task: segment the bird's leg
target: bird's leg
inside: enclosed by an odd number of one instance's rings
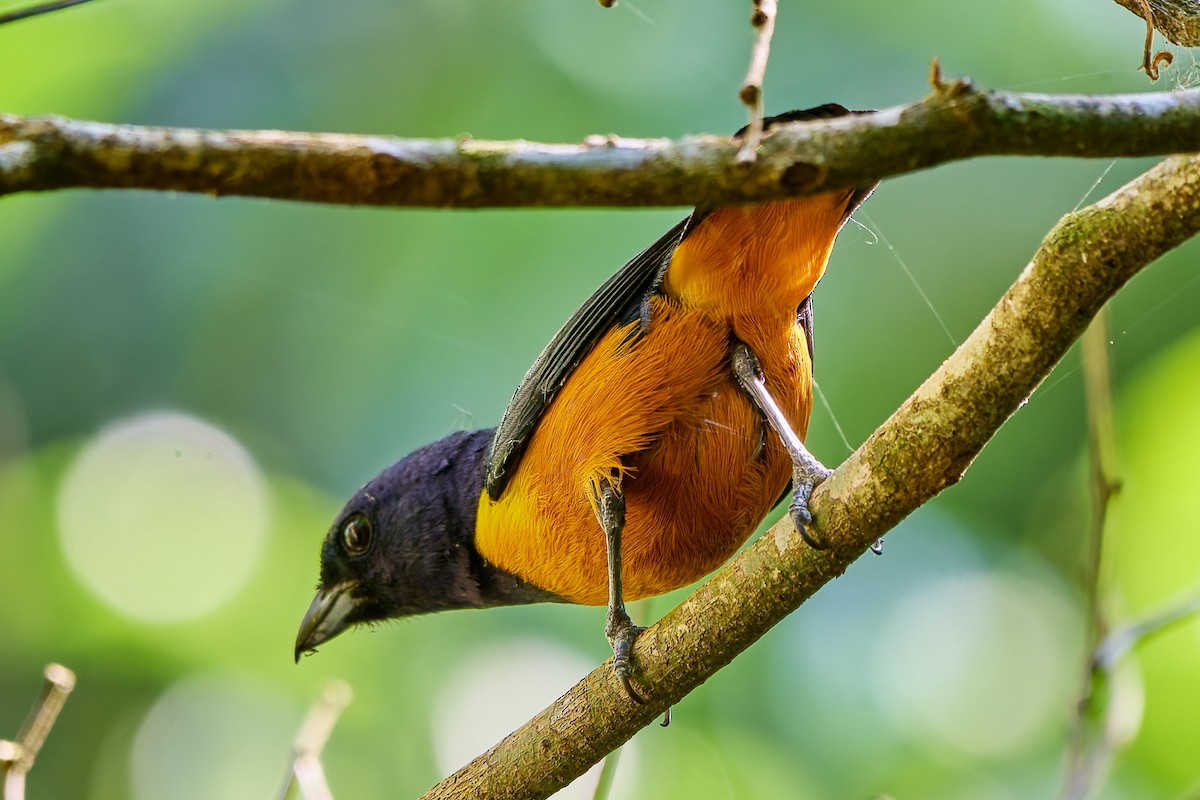
[[[808,505],[813,489],[831,474],[806,448],[767,389],[760,362],[748,346],[738,341],[731,349],[731,360],[733,372],[739,383],[763,414],[780,439],[793,460],[793,498],[789,508],[794,524],[805,541],[815,549],[824,549],[825,545],[813,537],[808,529],[813,521]]]
[[[620,488],[607,477],[601,477],[592,486],[595,514],[605,534],[608,572],[608,606],[605,633],[614,650],[614,671],[631,699],[642,705],[645,701],[632,686],[630,680],[631,673],[630,656],[633,642],[643,629],[632,624],[623,601],[621,541],[625,518],[625,503]]]

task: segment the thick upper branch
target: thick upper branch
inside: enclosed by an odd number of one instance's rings
[[[346,204],[446,207],[713,205],[762,200],[858,185],[960,159],[983,155],[1121,157],[1200,151],[1200,91],[1117,96],[1052,96],[978,91],[962,81],[940,85],[924,101],[871,114],[780,126],[765,139],[753,164],[737,161],[738,144],[725,137],[694,136],[675,141],[594,137],[578,145],[461,140],[408,140],[385,137],[262,131],[224,132],[114,125],[57,118],[28,118],[0,115],[0,195],[71,187],[128,188],[239,195]]]
[[[984,445],[1039,384],[1109,298],[1144,266],[1200,229],[1200,156],[1171,158],[1099,203],[1068,216],[1052,231],[1018,280],[965,342],[813,495],[813,507],[827,551],[807,548],[786,517],[636,641],[637,682],[651,698],[646,706],[633,705],[605,664],[519,730],[431,790],[425,798],[526,798],[547,796],[588,768],[721,668],[861,555],[876,539],[941,490],[957,481]]]

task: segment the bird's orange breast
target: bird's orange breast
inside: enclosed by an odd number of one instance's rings
[[[625,599],[658,594],[692,582],[718,566],[741,545],[775,503],[790,478],[790,462],[728,369],[728,331],[699,312],[671,307],[665,299],[654,302],[652,334],[624,345],[626,331],[618,328],[603,339],[577,369],[543,417],[510,484],[497,502],[482,494],[476,523],[476,547],[487,560],[535,585],[579,604],[603,604],[607,598],[606,545],[590,501],[596,479],[619,473],[627,510],[622,540]],[[807,403],[797,390],[790,399],[792,419],[807,420]]]
[[[512,479],[496,502],[482,492],[476,522],[476,548],[491,563],[571,602],[599,605],[607,601],[606,543],[591,502],[597,479],[619,475],[627,511],[622,541],[625,600],[658,594],[686,585],[716,568],[737,550],[778,500],[791,477],[791,459],[733,376],[728,359],[732,336],[748,344],[761,361],[768,387],[801,438],[806,433],[811,404],[811,363],[804,334],[796,322],[796,310],[821,276],[838,225],[836,204],[822,197],[713,212],[676,248],[660,295],[651,298],[649,331],[633,337],[629,326],[610,330],[576,368],[540,419]]]

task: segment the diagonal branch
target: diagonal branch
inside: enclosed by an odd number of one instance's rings
[[[637,640],[635,653],[639,682],[651,699],[638,707],[623,693],[607,662],[520,729],[431,790],[425,798],[523,798],[547,796],[573,779],[715,673],[861,555],[876,539],[941,490],[957,482],[984,445],[1029,396],[1111,296],[1151,261],[1200,230],[1200,156],[1170,158],[1102,201],[1064,218],[1051,232],[1021,276],[967,340],[813,495],[813,508],[828,550],[808,549],[785,518]]]
[[[964,81],[938,83],[933,93],[919,102],[870,114],[778,126],[765,138],[752,164],[737,161],[737,144],[727,137],[697,136],[676,140],[591,137],[582,144],[540,144],[524,141],[410,140],[387,137],[257,131],[209,131],[104,124],[52,117],[32,118],[0,114],[0,195],[76,187],[142,189],[253,196],[329,203],[439,207],[593,206],[705,206],[772,199],[873,183],[879,179],[980,155],[1027,155],[1113,158],[1200,151],[1200,90],[1113,96],[1060,96],[981,91]]]

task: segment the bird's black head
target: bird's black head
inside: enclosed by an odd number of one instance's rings
[[[323,542],[319,591],[303,620],[296,642],[296,658],[356,624],[441,610],[485,605],[479,581],[478,557],[472,543],[476,506],[482,487],[481,471],[491,431],[454,435],[412,453],[380,474],[352,497],[339,514]]]

